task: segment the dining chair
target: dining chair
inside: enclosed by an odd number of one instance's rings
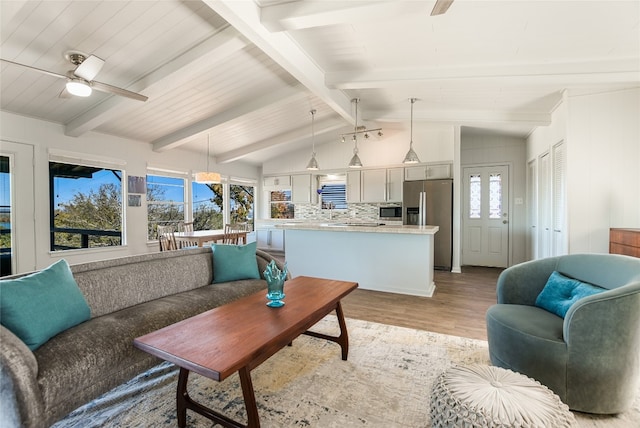
[[[165,226],[157,225],[157,235],[160,248],[160,251],[166,251],[177,250],[178,248],[174,235],[173,226]]]
[[[232,244],[237,245],[239,242],[240,233],[244,231],[239,224],[225,224],[224,229],[223,244]]]
[[[179,248],[182,249],[189,249],[198,247],[198,242],[197,240],[189,241],[180,240],[178,243]],[[180,231],[183,232],[193,232],[194,230],[193,222],[183,222],[180,226]]]

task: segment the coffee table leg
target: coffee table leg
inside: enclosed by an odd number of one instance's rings
[[[177,406],[177,420],[179,428],[186,428],[186,416],[188,395],[187,390],[187,383],[189,371],[183,368],[180,368],[178,383],[176,400]]]
[[[347,329],[341,304],[338,300],[336,308],[336,313],[340,328],[340,335],[337,341],[340,344],[342,352],[342,360],[347,360],[348,352],[349,348],[348,337]]]
[[[259,428],[260,424],[256,400],[249,369],[244,367],[239,370],[239,374],[248,420],[247,428]]]
[[[307,331],[302,334],[310,336],[327,340],[332,341],[337,343],[341,346],[342,356],[342,360],[347,360],[349,345],[348,340],[348,336],[346,324],[344,316],[340,302],[338,301],[335,309],[340,329],[340,335],[336,337],[337,336],[330,336],[322,333],[311,331]]]

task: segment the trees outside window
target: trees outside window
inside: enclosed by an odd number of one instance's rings
[[[157,225],[175,225],[176,229],[179,223],[185,221],[185,179],[166,176],[147,174],[147,204],[148,226],[148,239],[153,240],[157,239]]]
[[[223,185],[219,183],[215,184],[204,184],[193,182],[192,187],[193,202],[192,203],[194,230],[208,230],[223,229],[224,223],[223,217],[224,197],[224,190]]]
[[[49,162],[49,171],[51,195],[50,204],[50,218],[51,250],[56,251],[85,248],[116,246],[122,245],[122,220],[123,216],[122,199],[122,171],[100,167],[57,162]]]
[[[230,184],[229,188],[230,198],[230,223],[247,223],[250,231],[254,229],[254,214],[255,192],[255,187],[251,185]]]

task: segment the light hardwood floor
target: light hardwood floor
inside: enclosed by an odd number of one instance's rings
[[[434,295],[429,298],[357,289],[342,300],[345,317],[393,325],[482,340],[487,340],[485,317],[486,310],[496,302],[496,281],[503,269],[478,267],[462,267],[462,273],[435,271],[434,280],[436,287]],[[275,257],[284,260],[284,254],[274,252]]]
[[[496,281],[502,269],[475,267],[463,267],[461,274],[439,271],[435,272],[436,291],[432,297],[420,297],[358,289],[342,300],[343,309],[346,317],[464,337],[476,339],[486,340],[486,331],[485,314],[487,309],[496,302]]]

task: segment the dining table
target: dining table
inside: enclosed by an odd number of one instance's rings
[[[225,234],[223,229],[216,229],[214,230],[200,230],[184,232],[175,232],[174,237],[177,242],[197,242],[198,247],[203,247],[204,243],[209,242],[217,242],[224,239]],[[237,232],[233,232],[238,234],[239,243],[246,244],[247,240],[247,231],[239,231]]]

